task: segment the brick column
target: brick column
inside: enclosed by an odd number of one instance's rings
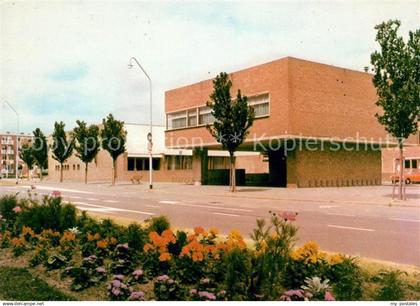
[[[194,185],[206,185],[207,183],[208,160],[208,149],[194,149],[193,152],[192,161],[192,165],[193,179]]]

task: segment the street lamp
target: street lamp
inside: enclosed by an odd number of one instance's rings
[[[4,105],[8,105],[12,111],[16,114],[17,120],[17,128],[16,141],[15,160],[15,169],[16,183],[17,185],[19,181],[18,178],[18,163],[19,145],[19,115],[15,109],[13,107],[8,101],[4,101]]]
[[[153,145],[152,138],[152,83],[151,79],[147,73],[135,57],[131,57],[129,61],[128,68],[132,70],[133,66],[132,62],[134,61],[139,67],[145,75],[147,78],[149,82],[150,98],[150,128],[149,132],[147,136],[148,143],[149,161],[149,189],[153,189],[153,179],[152,181],[153,174],[153,170],[152,149]]]

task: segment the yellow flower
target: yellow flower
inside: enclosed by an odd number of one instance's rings
[[[335,255],[330,255],[328,258],[328,262],[332,265],[339,264],[343,262],[343,256],[340,254],[333,254]]]
[[[219,232],[217,228],[213,227],[209,229],[209,231],[211,235],[216,236],[220,233]]]

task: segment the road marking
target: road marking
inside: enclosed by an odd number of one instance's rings
[[[99,208],[106,209],[107,211],[111,211],[128,212],[140,214],[149,215],[156,215],[153,213],[147,212],[134,210],[118,208],[105,206],[93,204],[88,203],[84,202],[74,202],[74,204],[84,205],[87,206]]]
[[[117,203],[120,201],[112,200],[104,200],[101,202],[108,203]]]
[[[156,208],[160,208],[160,206],[150,205],[146,205],[146,207]]]
[[[75,207],[81,210],[87,211],[100,212],[107,213],[111,213],[112,211],[105,209],[96,208],[92,208],[86,207],[77,206]]]
[[[75,199],[81,199],[81,197],[77,196],[68,196],[68,198]]]
[[[69,192],[78,193],[91,194],[95,194],[92,192],[84,191],[80,190],[70,189],[54,187],[44,186],[36,186],[36,189],[34,190],[49,190],[54,191]],[[26,189],[30,186],[20,186],[17,188],[24,188]]]
[[[240,215],[232,214],[224,213],[220,213],[214,212],[211,214],[218,215],[226,216],[235,217],[240,217]]]
[[[159,203],[166,204],[175,204],[180,203],[176,201],[172,201],[162,200],[164,201],[159,201]]]
[[[99,199],[95,198],[86,198],[86,200],[97,201],[101,201]]]
[[[322,205],[318,207],[322,209],[327,208],[336,208],[341,206],[329,205]]]
[[[252,210],[246,209],[233,208],[223,207],[216,207],[201,205],[195,205],[184,203],[172,203],[173,201],[160,201],[159,203],[171,205],[175,205],[182,206],[190,207],[205,208],[210,209],[227,210],[245,212],[252,212]],[[170,203],[168,202],[172,202]]]
[[[357,215],[352,214],[348,214],[334,213],[326,213],[326,215],[341,216],[351,217],[355,217]]]
[[[351,227],[336,225],[326,225],[329,227],[342,229],[355,230],[364,231],[373,232],[376,230],[372,229],[360,228],[355,227]]]
[[[416,219],[412,219],[398,218],[389,218],[389,220],[399,221],[414,222],[420,222],[420,220]]]

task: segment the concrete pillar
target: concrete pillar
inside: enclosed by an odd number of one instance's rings
[[[192,165],[193,179],[194,185],[206,185],[207,183],[208,160],[208,149],[194,149],[193,152],[192,161]]]

